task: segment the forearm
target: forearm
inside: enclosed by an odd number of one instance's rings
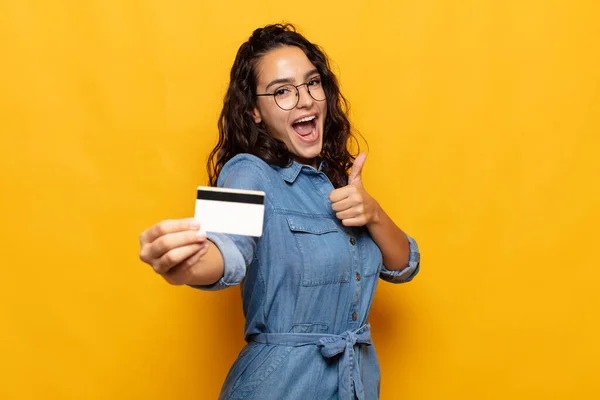
[[[193,266],[189,268],[189,274],[185,282],[187,285],[198,286],[207,286],[216,283],[224,275],[224,262],[223,257],[218,247],[212,242],[209,240],[207,241],[210,245],[206,254],[197,261]]]
[[[407,267],[409,262],[410,249],[408,240],[406,235],[393,221],[385,212],[381,206],[378,206],[375,216],[371,222],[366,225],[373,239],[380,249],[383,257],[383,263],[388,270],[401,270]]]

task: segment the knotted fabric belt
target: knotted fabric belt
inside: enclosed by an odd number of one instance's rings
[[[355,400],[354,394],[352,390],[352,384],[353,382],[356,396],[359,400],[364,400],[364,388],[362,382],[358,363],[358,359],[355,354],[354,346],[362,344],[371,345],[372,341],[370,329],[370,324],[366,324],[354,331],[347,331],[338,335],[328,334],[302,333],[261,333],[249,337],[248,341],[269,345],[300,347],[300,346],[313,345],[318,346],[323,357],[327,359],[340,355],[338,370],[339,376],[338,384],[339,398],[345,400]]]

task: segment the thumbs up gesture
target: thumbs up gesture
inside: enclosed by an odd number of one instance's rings
[[[336,213],[337,218],[341,220],[344,226],[364,226],[377,221],[380,208],[376,200],[369,195],[365,189],[362,182],[362,171],[367,155],[362,152],[355,160],[352,167],[347,186],[332,191],[329,198],[332,204],[332,208]]]

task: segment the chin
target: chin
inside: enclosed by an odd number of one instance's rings
[[[320,155],[322,150],[322,146],[318,145],[310,149],[305,149],[304,151],[298,152],[296,153],[296,157],[308,160],[313,160]]]

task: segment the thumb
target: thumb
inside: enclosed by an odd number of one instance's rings
[[[362,169],[365,163],[367,157],[367,153],[360,153],[355,160],[353,164],[351,172],[348,179],[348,183],[351,184],[356,181],[361,179],[361,177]]]

